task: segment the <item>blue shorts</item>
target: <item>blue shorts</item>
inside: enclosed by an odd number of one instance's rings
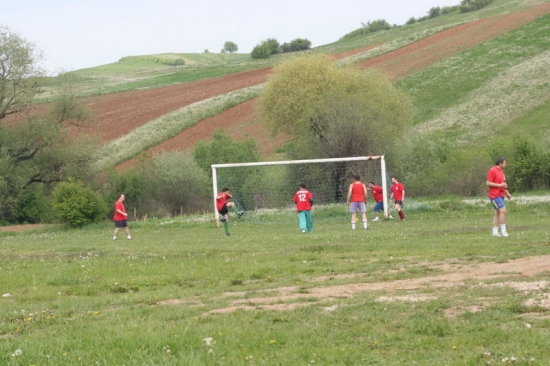
[[[366,211],[366,207],[365,202],[351,202],[349,212],[352,213],[356,213],[357,209],[358,209],[362,212],[360,213],[365,213]]]
[[[379,201],[378,203],[377,201],[374,207],[374,212],[378,213],[382,211],[384,208],[384,203],[383,201]]]
[[[494,199],[490,199],[491,203],[492,204],[494,209],[497,210],[504,208],[505,206],[504,198],[499,196],[500,197],[498,197]]]

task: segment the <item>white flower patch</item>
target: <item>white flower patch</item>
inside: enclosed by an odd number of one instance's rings
[[[437,298],[433,296],[426,294],[410,294],[412,295],[398,296],[389,297],[383,296],[379,297],[374,301],[379,302],[417,302],[434,300]]]

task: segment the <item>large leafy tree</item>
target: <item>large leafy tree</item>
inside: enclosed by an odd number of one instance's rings
[[[40,88],[39,77],[44,74],[43,70],[39,67],[39,63],[42,58],[42,53],[36,49],[35,45],[13,32],[8,28],[0,26],[0,119],[3,119],[8,114],[17,112],[29,105]]]
[[[357,70],[337,67],[329,57],[324,55],[314,55],[291,60],[276,67],[273,75],[260,98],[260,111],[269,129],[275,134],[281,132],[297,137],[286,151],[291,159],[325,158],[388,154],[394,143],[405,133],[412,119],[412,106],[409,98],[393,86],[387,77],[377,72]],[[333,167],[328,180],[334,190],[335,197],[340,197],[349,174],[354,169],[349,163],[338,163]],[[299,174],[307,176],[315,174],[314,170]]]
[[[224,44],[223,51],[230,53],[233,53],[238,51],[238,45],[235,43],[231,41],[226,41]]]
[[[260,111],[269,129],[274,133],[282,132],[300,137],[316,137],[326,142],[337,133],[341,135],[346,131],[351,135],[346,138],[360,138],[363,147],[376,143],[388,144],[403,133],[412,118],[412,105],[409,98],[403,93],[396,89],[384,75],[373,71],[363,71],[337,67],[327,55],[314,55],[291,60],[276,67],[272,76],[260,98]],[[370,130],[368,138],[363,133]]]

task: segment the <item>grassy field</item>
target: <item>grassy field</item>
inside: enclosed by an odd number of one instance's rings
[[[300,235],[294,210],[252,213],[231,222],[231,237],[223,237],[223,230],[215,228],[210,215],[130,222],[133,240],[112,240],[112,225],[108,222],[73,231],[54,226],[30,232],[0,234],[0,365],[360,365],[374,364],[469,365],[506,363],[543,364],[550,358],[550,350],[546,346],[550,328],[549,311],[542,300],[548,298],[550,273],[544,272],[532,277],[517,276],[522,269],[493,273],[491,279],[455,281],[444,287],[432,278],[465,268],[507,263],[516,259],[550,254],[549,202],[525,203],[518,199],[509,203],[509,238],[490,237],[492,211],[484,199],[471,203],[442,198],[407,203],[407,221],[370,222],[368,230],[351,231],[345,207],[317,207],[314,211],[314,233]],[[528,284],[528,290],[519,290],[512,284]]]

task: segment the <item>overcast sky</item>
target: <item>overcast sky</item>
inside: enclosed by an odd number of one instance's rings
[[[252,0],[205,0],[201,1],[165,0],[0,0],[0,26],[6,26],[34,44],[45,56],[44,66],[50,74],[113,63],[125,56],[144,55],[162,53],[201,53],[207,49],[211,52],[220,52],[226,40],[234,42],[239,46],[239,53],[248,53],[265,38],[275,38],[281,43],[290,41],[296,38],[308,38],[314,47],[334,42],[344,35],[360,27],[362,22],[384,19],[391,24],[403,25],[411,16],[416,18],[426,15],[431,7],[459,5],[460,0],[281,0],[272,1]]]

